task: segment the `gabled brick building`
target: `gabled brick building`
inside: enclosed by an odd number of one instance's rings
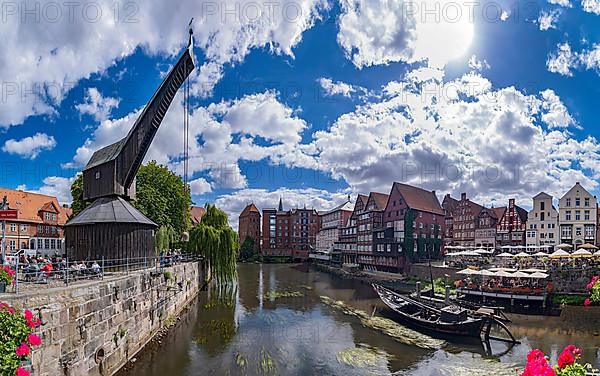
[[[64,254],[64,226],[72,213],[71,209],[62,207],[56,197],[15,190],[0,188],[0,199],[6,195],[8,202],[8,208],[17,210],[17,220],[7,220],[6,227],[6,240],[7,254],[23,249],[32,249],[43,255]]]
[[[435,192],[404,184],[395,182],[391,189],[383,217],[383,225],[374,231],[374,250],[375,264],[379,270],[396,271],[401,271],[406,262],[417,262],[426,259],[430,256],[434,258],[439,258],[443,251],[443,239],[445,224],[445,212],[439,202]]]
[[[475,231],[475,248],[492,249],[496,249],[497,241],[497,227],[499,220],[503,217],[507,207],[501,207],[499,208],[486,208],[482,209],[477,219],[477,225]]]
[[[468,199],[466,193],[462,193],[461,198],[457,203],[452,213],[452,240],[451,245],[458,245],[472,248],[475,247],[475,231],[478,225],[478,218],[484,207]]]
[[[448,246],[453,244],[453,240],[454,222],[453,217],[454,211],[460,201],[452,198],[450,194],[446,194],[442,203],[442,207],[444,211],[445,215],[444,241],[444,245]]]
[[[244,244],[245,240],[249,237],[253,239],[254,243],[254,249],[256,252],[260,252],[261,232],[261,217],[260,212],[253,202],[246,206],[239,216],[239,221],[238,232],[240,245]]]

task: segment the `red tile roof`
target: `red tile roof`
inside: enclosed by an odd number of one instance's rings
[[[28,222],[43,223],[42,218],[39,212],[42,210],[58,214],[58,225],[64,225],[72,214],[72,210],[62,207],[59,203],[56,197],[10,189],[0,188],[0,199],[6,195],[9,208],[18,210],[18,217],[17,222]]]
[[[373,198],[373,200],[375,203],[377,210],[383,210],[386,208],[389,197],[389,196],[390,195],[377,192],[371,192],[369,196]]]
[[[496,217],[498,220],[502,219],[506,210],[507,210],[507,207],[500,207],[496,208],[493,208],[491,209],[496,216]]]
[[[200,207],[192,206],[190,210],[192,225],[198,225],[201,221],[202,217],[204,216],[206,212],[204,208]]]
[[[392,189],[397,189],[402,195],[408,207],[412,209],[435,214],[444,215],[444,211],[441,206],[435,192],[430,191],[417,187],[405,184],[394,182]]]
[[[245,216],[251,213],[252,212],[259,213],[260,215],[260,212],[253,202],[252,204],[247,205],[240,214],[240,217]]]

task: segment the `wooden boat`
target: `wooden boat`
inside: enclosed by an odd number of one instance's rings
[[[474,337],[479,338],[488,319],[483,317],[474,317],[468,314],[466,309],[453,305],[446,306],[441,308],[426,304],[395,292],[377,284],[372,284],[373,288],[380,298],[395,314],[399,321],[419,329],[445,335],[469,337]]]

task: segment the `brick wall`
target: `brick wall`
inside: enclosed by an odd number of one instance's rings
[[[60,288],[44,289],[36,293],[20,296],[5,295],[2,299],[15,306],[24,307],[36,312],[40,307],[43,326],[39,329],[44,344],[32,354],[33,376],[44,376],[113,375],[182,310],[197,294],[204,279],[201,265],[197,263],[187,263],[164,269],[173,276],[169,281],[163,272],[140,271],[126,276],[108,277],[104,280]]]

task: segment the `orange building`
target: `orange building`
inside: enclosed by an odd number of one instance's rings
[[[51,255],[57,253],[62,255],[64,251],[64,226],[72,213],[71,209],[60,206],[56,197],[15,190],[0,188],[0,199],[6,195],[8,202],[8,209],[17,210],[17,220],[6,220],[6,241],[7,253],[13,253],[19,250],[26,249],[36,250],[40,254]]]

